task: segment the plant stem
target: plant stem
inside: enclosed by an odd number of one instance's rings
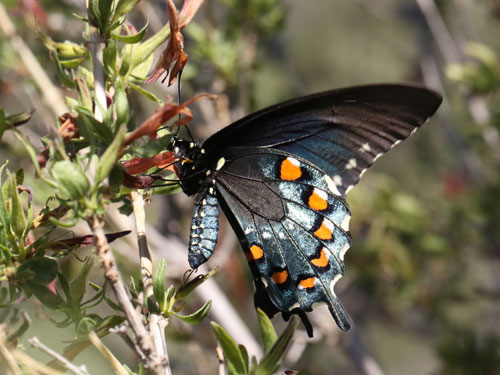
[[[145,231],[146,225],[143,195],[136,191],[131,192],[132,207],[133,206],[140,260],[142,281],[144,288],[146,300],[154,298],[152,277],[153,273],[152,266],[152,260],[148,245]],[[158,355],[166,360],[165,367],[165,374],[171,375],[171,371],[168,356],[164,330],[169,323],[163,316],[156,313],[151,313],[149,317],[149,323],[155,349]]]

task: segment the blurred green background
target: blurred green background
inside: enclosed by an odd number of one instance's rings
[[[365,83],[410,81],[423,83],[441,92],[445,101],[430,123],[378,161],[347,198],[353,213],[351,224],[353,245],[346,255],[346,274],[337,286],[338,293],[355,324],[354,332],[340,333],[326,311],[315,312],[316,339],[309,341],[300,333],[283,367],[307,371],[311,374],[381,373],[394,374],[500,374],[499,332],[500,306],[499,262],[500,248],[500,162],[499,47],[500,3],[496,1],[328,0],[303,1],[253,0],[206,0],[194,22],[185,29],[185,47],[190,59],[183,74],[183,100],[203,91],[220,94],[219,102],[195,105],[192,131],[201,139],[245,114],[279,101],[318,91]],[[37,29],[57,40],[82,41],[83,26],[71,13],[83,14],[81,2],[72,0],[36,1],[2,1],[15,24],[18,35],[27,43],[45,70],[57,82],[55,70],[49,56],[36,35]],[[56,121],[9,40],[0,38],[0,106],[12,113],[37,108],[32,121],[26,127],[32,132],[32,141],[47,131],[46,123]],[[190,330],[175,324],[170,327],[169,350],[174,374],[208,374],[216,371],[215,342],[208,323]],[[220,247],[231,249],[215,255],[208,265],[222,267],[216,278],[246,322],[255,327],[251,279],[233,234],[224,221]],[[150,210],[151,223],[165,234],[187,240],[192,201],[182,196],[154,198]],[[168,20],[164,2],[143,0],[131,18],[138,30],[149,16],[151,31],[156,30]],[[54,336],[54,329],[40,307],[27,304],[22,307],[36,312],[41,322],[27,332],[44,338],[60,350],[63,338],[69,331]],[[30,167],[24,152],[6,136],[0,146],[0,161],[10,159],[9,168]],[[139,123],[148,116],[156,105],[136,95],[132,106]],[[106,366],[93,361],[94,351],[76,359],[98,374]],[[160,98],[177,93],[158,84],[152,88]],[[122,265],[135,276],[136,266],[123,254]],[[47,197],[39,187],[35,198],[41,205]],[[121,360],[129,361],[125,347]],[[363,359],[373,364],[363,368]],[[68,264],[67,273],[77,272]]]

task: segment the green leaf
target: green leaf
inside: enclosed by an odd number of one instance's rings
[[[210,300],[209,300],[198,310],[195,313],[188,315],[183,316],[178,314],[174,312],[171,313],[176,316],[185,322],[194,325],[201,323],[206,317],[209,314],[211,306],[212,301]]]
[[[21,240],[26,227],[26,220],[19,197],[17,189],[16,180],[15,176],[10,176],[9,181],[11,185],[12,192],[11,201],[11,214],[10,221],[12,230],[19,239]]]
[[[153,274],[153,291],[155,299],[159,306],[161,311],[164,311],[166,304],[165,294],[166,282],[166,274],[167,264],[165,259],[161,259],[157,265],[155,270]]]
[[[238,346],[245,363],[247,368],[249,367],[249,357],[248,352],[245,346],[240,344]]]
[[[136,34],[130,35],[111,34],[112,38],[120,41],[127,44],[133,44],[138,43],[142,41],[148,28],[149,21],[148,19],[144,27],[138,32]]]
[[[63,199],[69,198],[75,200],[81,199],[86,196],[90,189],[90,183],[87,177],[81,168],[79,164],[66,160],[54,162],[50,171],[51,175],[58,183],[57,190],[63,195]]]
[[[221,326],[214,322],[211,322],[214,332],[223,350],[225,356],[228,362],[228,371],[229,375],[244,375],[248,374],[248,369],[246,366],[245,360],[238,346],[233,339]]]
[[[117,72],[117,59],[118,53],[117,42],[113,41],[114,40],[109,40],[107,45],[103,53],[103,58],[105,73],[110,77],[114,77]]]
[[[53,310],[63,309],[65,302],[59,295],[54,294],[49,288],[43,285],[40,285],[30,281],[27,281],[26,284],[35,297],[44,305]]]
[[[268,317],[265,312],[258,308],[257,313],[261,334],[264,346],[264,354],[267,354],[271,348],[275,343],[277,341],[278,337],[270,319]]]
[[[56,277],[58,273],[58,265],[56,261],[52,259],[44,257],[36,257],[28,260],[21,264],[16,270],[14,277],[16,281],[29,281],[36,284],[45,285],[53,281]]]
[[[31,119],[34,110],[27,112],[23,112],[11,115],[9,115],[6,119],[7,122],[15,126],[18,126],[23,124],[27,122]]]
[[[70,289],[71,293],[70,297],[73,303],[73,308],[77,309],[85,294],[87,282],[87,278],[93,264],[93,258],[88,257],[86,260],[77,277],[71,281],[70,285]]]
[[[140,0],[119,0],[116,6],[116,7],[113,18],[111,23],[113,23],[117,21],[120,17],[130,12],[137,4]]]
[[[62,68],[67,69],[72,69],[77,67],[83,63],[87,58],[88,57],[78,57],[78,58],[62,60],[60,60],[60,65],[61,63]]]
[[[85,337],[95,328],[97,323],[94,319],[88,317],[84,317],[84,318],[80,320],[77,326],[76,333],[77,338],[81,338]]]
[[[183,284],[178,290],[176,294],[176,299],[181,299],[185,298],[201,284],[209,278],[213,276],[218,270],[217,268],[213,269],[208,273],[204,275],[199,275],[192,280],[187,283]]]
[[[171,309],[173,304],[175,303],[175,297],[174,299],[175,291],[175,287],[172,285],[170,285],[166,292],[165,297],[166,305],[165,312],[170,312]]]
[[[129,115],[129,110],[130,112],[129,105],[127,95],[125,89],[125,85],[121,77],[118,76],[115,80],[114,83],[115,92],[114,97],[114,101],[116,112],[116,124],[119,126],[127,123]]]
[[[133,56],[132,56],[129,69],[132,70],[151,56],[158,46],[160,46],[170,35],[170,27],[169,23],[168,23],[154,35],[148,39],[137,46],[134,50]]]
[[[147,98],[155,102],[159,105],[161,106],[164,105],[164,102],[160,99],[153,93],[139,86],[132,83],[129,83],[129,86],[136,91]]]
[[[5,184],[0,188],[0,222],[3,226],[4,230],[9,230],[10,232],[10,217],[7,209],[6,202],[9,198],[5,193],[3,187],[6,186],[10,186],[10,183],[8,179]],[[1,175],[4,169],[8,162],[6,161],[0,168],[0,182],[1,180]]]
[[[31,144],[26,140],[25,140],[23,136],[17,132],[14,132],[14,134],[19,141],[23,144],[27,151],[30,157],[37,175],[48,185],[53,188],[57,188],[57,184],[55,182],[48,179],[43,175],[40,169],[38,162],[37,154]]]
[[[121,126],[116,135],[113,141],[106,150],[103,154],[96,169],[96,174],[95,178],[96,182],[96,186],[106,178],[109,174],[113,167],[116,163],[117,157],[125,135],[125,126]]]
[[[62,84],[66,86],[68,88],[73,89],[77,88],[73,80],[68,76],[64,70],[63,66],[62,66],[58,56],[57,53],[52,55],[55,63],[58,76]]]
[[[113,0],[97,0],[98,2],[100,21],[99,27],[101,31],[101,35],[105,34],[107,28],[110,24],[111,23],[109,18],[112,12]]]
[[[298,319],[295,317],[293,317],[287,327],[275,343],[270,349],[268,353],[264,356],[258,365],[255,370],[255,375],[270,375],[274,374],[279,367],[288,346],[293,336],[295,330],[298,324]]]

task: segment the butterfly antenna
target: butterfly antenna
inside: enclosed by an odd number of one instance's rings
[[[177,82],[178,82],[177,86],[178,92],[178,105],[180,106],[181,99],[181,95],[182,87],[181,83],[182,69],[178,74],[178,78]],[[194,141],[194,139],[187,125],[185,127],[189,137],[191,141]],[[177,135],[180,128],[179,126],[175,134],[176,135]],[[181,119],[181,114],[179,113],[178,117],[180,121]]]

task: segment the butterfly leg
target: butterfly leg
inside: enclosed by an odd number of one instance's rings
[[[191,268],[195,269],[208,260],[213,252],[217,242],[219,227],[219,215],[217,199],[213,187],[210,187],[199,195],[195,204],[195,208],[192,220],[190,240],[189,246],[188,259]]]

